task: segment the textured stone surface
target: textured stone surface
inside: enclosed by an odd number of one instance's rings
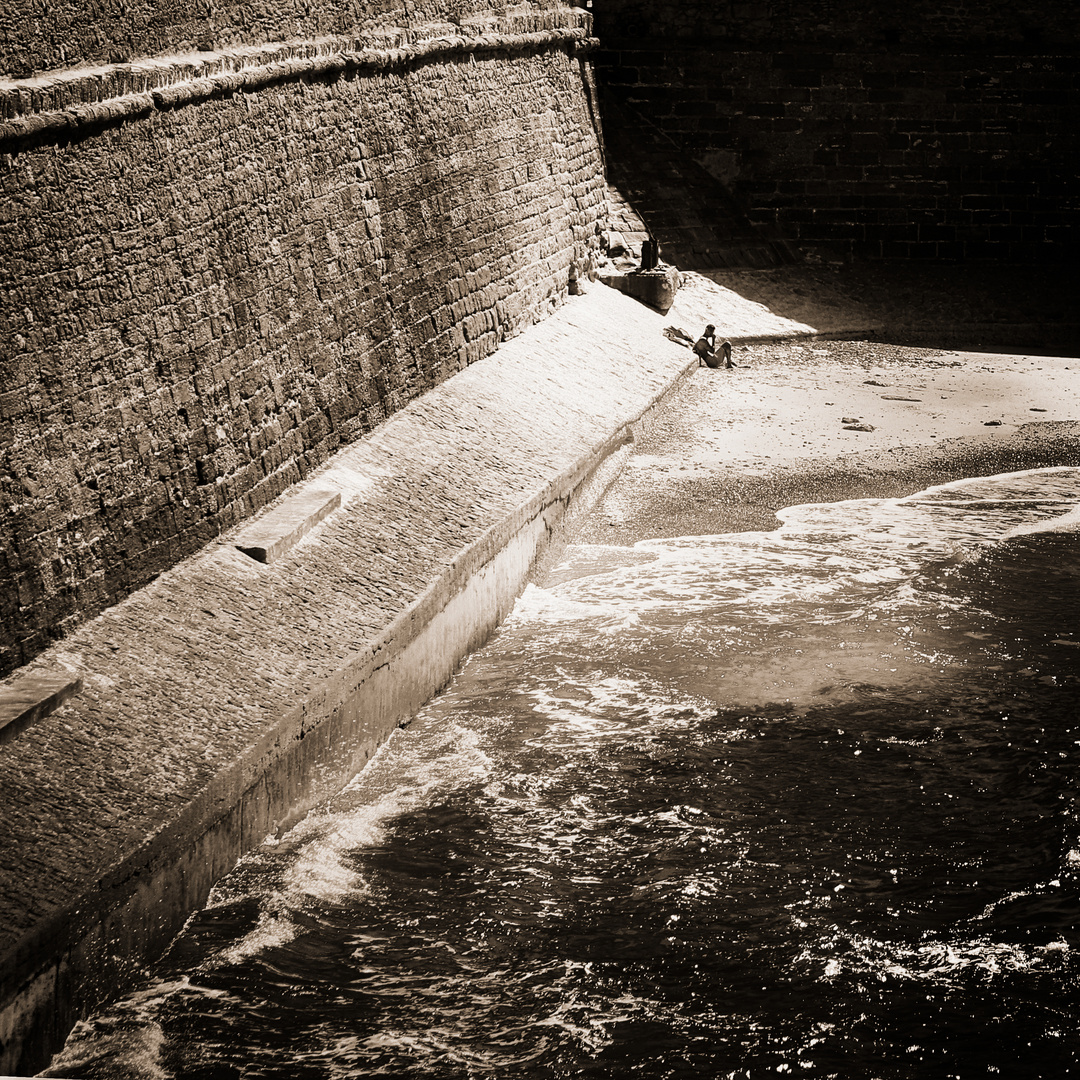
[[[31,724],[52,712],[71,696],[81,689],[81,680],[66,674],[24,672],[14,679],[0,685],[0,743],[11,742]]]
[[[601,273],[598,278],[604,284],[637,299],[662,313],[666,313],[674,302],[680,281],[679,272],[672,267],[659,267],[645,271],[625,273]]]
[[[394,411],[551,311],[565,297],[570,264],[588,265],[604,203],[603,179],[583,60],[564,42],[499,46],[497,34],[483,53],[432,52],[373,74],[347,70],[301,75],[286,63],[254,92],[225,87],[191,99],[178,92],[205,82],[206,63],[163,58],[135,73],[116,67],[5,91],[7,107],[30,115],[78,92],[106,108],[120,85],[138,93],[149,79],[177,94],[177,105],[79,130],[72,138],[26,144],[0,161],[0,338],[4,350],[0,384],[0,674],[13,670],[58,637],[250,515]],[[587,25],[583,12],[534,10],[478,28],[518,33]]]
[[[340,492],[317,489],[305,490],[287,496],[268,513],[242,528],[234,540],[236,548],[261,563],[274,562],[341,504]]]
[[[302,38],[315,39],[329,35],[352,34],[364,39],[392,40],[401,28],[433,22],[444,33],[467,31],[511,10],[543,13],[562,7],[556,0],[533,0],[509,6],[504,0],[297,0],[209,0],[188,4],[136,2],[118,3],[111,0],[61,0],[45,5],[28,0],[17,0],[0,13],[0,73],[18,77],[59,68],[121,63],[166,52],[179,54]]]

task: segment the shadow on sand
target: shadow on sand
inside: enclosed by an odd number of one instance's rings
[[[859,263],[839,265],[806,261],[795,265],[759,270],[715,270],[703,272],[714,282],[785,317],[814,326],[834,325],[840,320],[873,329],[865,336],[894,344],[954,350],[1043,355],[1080,356],[1080,271],[1070,267],[1034,267],[964,264]]]

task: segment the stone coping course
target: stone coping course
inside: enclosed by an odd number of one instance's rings
[[[441,25],[391,29],[364,42],[347,37],[323,37],[172,56],[157,56],[131,62],[45,73],[24,79],[0,79],[0,145],[15,145],[26,138],[49,142],[68,137],[80,128],[114,124],[161,109],[175,108],[220,94],[253,92],[273,83],[316,77],[330,77],[348,71],[372,74],[455,56],[562,48],[589,51],[597,44],[589,35],[590,17],[578,9],[561,9],[551,12],[510,15],[501,19],[475,20],[463,28]]]
[[[278,501],[271,512],[263,516],[251,526],[241,528],[234,540],[236,548],[261,563],[274,562],[301,540],[310,530],[341,505],[341,494],[337,491],[312,489],[307,485],[303,485],[303,490]]]
[[[29,725],[54,711],[66,700],[81,689],[81,680],[62,674],[44,674],[38,675],[21,673],[16,677],[10,680],[0,690],[0,744],[12,741]]]

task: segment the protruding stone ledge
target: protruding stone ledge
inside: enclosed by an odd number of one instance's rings
[[[314,490],[299,493],[287,499],[272,511],[243,530],[234,540],[235,547],[257,561],[268,564],[276,561],[316,525],[341,505],[340,491]]]
[[[665,314],[671,307],[680,284],[680,277],[677,270],[670,266],[659,266],[648,270],[640,270],[627,273],[602,273],[598,276],[602,283],[634,298]]]
[[[11,742],[30,725],[53,712],[66,700],[82,689],[82,680],[67,673],[53,675],[38,673],[27,673],[6,684],[0,684],[0,744]]]

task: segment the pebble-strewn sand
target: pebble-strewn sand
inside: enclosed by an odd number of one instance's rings
[[[738,369],[714,371],[700,367],[668,407],[674,413],[683,405],[688,439],[682,463],[687,470],[737,466],[745,471],[760,471],[791,458],[823,459],[853,452],[877,459],[902,447],[930,446],[955,437],[1007,438],[1021,425],[1035,422],[1080,420],[1080,363],[1078,359],[905,348],[878,343],[813,340],[736,346],[733,355]]]

